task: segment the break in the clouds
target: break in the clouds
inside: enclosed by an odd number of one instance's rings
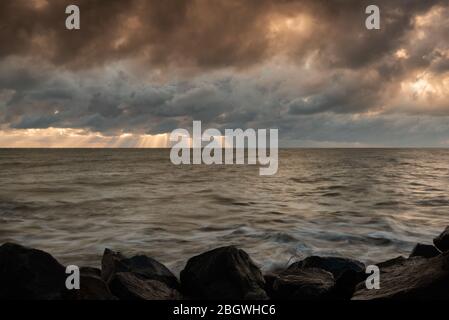
[[[192,120],[202,120],[204,125],[219,128],[279,128],[281,145],[288,146],[446,146],[449,142],[449,0],[378,0],[374,1],[266,0],[159,1],[131,0],[17,0],[0,2],[0,146],[160,146],[164,134],[176,128],[191,126]],[[81,8],[81,31],[65,30],[65,6],[76,3]],[[376,3],[381,9],[381,30],[365,29],[365,7]]]

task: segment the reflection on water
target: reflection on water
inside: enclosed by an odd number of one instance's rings
[[[223,245],[234,244],[244,249],[266,269],[309,254],[349,256],[372,262],[408,253],[416,242],[428,242],[449,223],[449,150],[423,149],[325,149],[280,150],[279,169],[277,176],[259,176],[258,166],[204,166],[173,166],[169,159],[169,150],[127,149],[99,150],[0,150],[0,243],[11,241],[47,250],[62,262],[98,266],[103,249],[109,247],[127,254],[140,252],[150,255],[178,271],[183,267],[186,259],[205,250]]]

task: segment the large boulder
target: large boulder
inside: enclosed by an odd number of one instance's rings
[[[444,252],[449,251],[449,225],[440,235],[433,240],[434,245],[441,251]]]
[[[80,289],[67,291],[64,298],[70,300],[115,300],[117,299],[110,291],[109,287],[101,277],[101,270],[95,268],[87,267],[80,267]]]
[[[414,248],[411,253],[409,257],[419,257],[430,258],[438,256],[441,252],[436,248],[432,245],[429,245],[418,243]]]
[[[64,290],[66,290],[65,285],[66,276],[64,266],[49,254],[43,251],[25,247],[11,243],[7,243],[0,246],[0,299],[27,299],[40,300],[61,299]]]
[[[398,256],[398,257],[393,258],[376,264],[380,269],[392,266],[403,264],[403,263],[408,260],[406,258],[402,256]]]
[[[113,275],[109,282],[109,286],[114,295],[123,300],[177,300],[181,298],[180,293],[175,289],[169,287],[162,281],[145,279],[137,274],[129,272],[118,272]]]
[[[260,270],[247,254],[247,253],[233,246],[228,246],[215,249],[204,253],[189,259],[185,268],[181,272],[181,282],[182,288],[185,294],[193,298],[214,299],[231,299],[235,300],[244,299],[268,299],[264,288],[265,282]]]
[[[338,257],[328,257],[310,256],[303,260],[293,263],[287,270],[291,271],[298,270],[302,270],[312,268],[316,268],[324,270],[331,273],[335,280],[335,286],[333,294],[335,299],[350,299],[356,287],[356,285],[366,278],[365,265],[359,261],[351,259]]]
[[[400,299],[416,299],[420,300],[433,299],[449,299],[449,251],[436,257],[428,259],[420,257],[415,257],[407,259],[400,259],[392,260],[387,264],[380,265],[380,289],[367,290],[365,283],[360,283],[353,297],[354,300],[377,300]]]
[[[293,269],[287,270],[276,276],[271,275],[272,288],[270,288],[270,295],[273,299],[306,300],[329,299],[334,297],[335,283],[334,277],[330,272],[317,268],[304,268],[300,269]]]
[[[156,280],[164,283],[171,288],[179,288],[179,283],[175,275],[167,268],[162,264],[152,258],[142,255],[135,256],[130,258],[125,257],[119,253],[108,249],[105,249],[102,261],[102,277],[104,281],[109,282],[116,273],[121,272],[131,272],[141,277],[139,278],[150,280]]]
[[[310,256],[301,261],[296,262],[289,266],[290,270],[296,269],[313,268],[317,268],[325,270],[333,274],[334,278],[338,278],[344,273],[350,270],[355,271],[353,272],[358,273],[365,274],[365,266],[363,263],[356,260],[338,257],[328,257]]]

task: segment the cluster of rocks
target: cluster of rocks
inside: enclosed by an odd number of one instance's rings
[[[65,286],[66,278],[65,267],[49,254],[43,251],[24,247],[17,244],[7,243],[0,246],[0,299],[24,299],[105,300],[178,300],[185,299],[280,300],[288,299],[327,300],[430,299],[449,299],[449,226],[441,235],[434,239],[434,245],[417,244],[408,258],[400,257],[376,264],[380,269],[381,288],[377,290],[368,290],[365,284],[366,274],[365,265],[361,262],[345,258],[312,256],[292,264],[288,268],[264,275],[246,252],[233,246],[223,247],[212,250],[191,258],[181,272],[179,280],[167,267],[152,258],[142,255],[127,258],[119,253],[106,249],[102,258],[101,269],[86,267],[80,268],[80,282],[81,286],[79,290],[67,290]]]

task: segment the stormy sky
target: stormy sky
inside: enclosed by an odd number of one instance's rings
[[[189,128],[194,120],[202,120],[204,128],[279,128],[280,146],[342,147],[385,146],[449,146],[449,0],[203,0],[15,0],[0,2],[0,147],[29,146],[119,146],[163,146],[166,142],[165,133],[177,128]],[[70,4],[79,5],[81,12],[81,30],[71,31],[65,28],[65,7]],[[365,29],[365,8],[372,3],[381,9],[381,30]]]

